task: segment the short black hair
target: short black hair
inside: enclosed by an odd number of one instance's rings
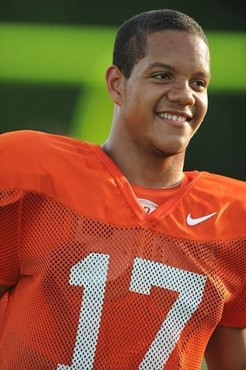
[[[191,17],[176,10],[164,9],[162,10],[155,10],[141,13],[131,18],[122,24],[117,33],[114,46],[113,57],[113,64],[119,68],[126,78],[129,78],[134,65],[145,56],[146,52],[147,36],[152,33],[167,30],[171,30],[184,31],[198,36],[204,40],[208,46],[208,42],[206,36],[201,26]]]

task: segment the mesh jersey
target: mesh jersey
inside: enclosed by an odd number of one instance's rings
[[[12,286],[6,309],[0,311],[4,317],[0,340],[0,369],[9,370],[32,369],[39,370],[60,369],[133,370],[137,369],[196,370],[200,369],[205,348],[211,334],[217,324],[239,327],[246,327],[246,294],[245,285],[246,277],[245,184],[239,181],[206,173],[193,172],[187,173],[188,183],[150,215],[146,215],[125,177],[100,147],[68,138],[30,131],[24,131],[0,135],[1,176],[0,188],[0,284]]]

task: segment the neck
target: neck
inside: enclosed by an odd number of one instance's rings
[[[110,137],[102,147],[106,154],[113,160],[130,183],[141,186],[155,188],[164,188],[173,186],[181,181],[183,177],[184,152],[173,155],[168,155],[162,152],[158,152],[154,147],[152,151],[145,151],[142,149],[138,149],[135,145],[125,147],[124,141],[116,144]]]

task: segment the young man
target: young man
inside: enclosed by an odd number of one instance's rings
[[[203,172],[183,172],[185,152],[189,141],[202,123],[207,110],[207,89],[210,77],[210,60],[207,40],[200,26],[185,14],[169,10],[159,10],[138,15],[125,23],[119,31],[116,39],[113,64],[108,70],[106,76],[108,89],[115,105],[112,130],[106,143],[101,147],[69,138],[36,132],[17,132],[1,135],[0,144],[1,161],[0,236],[0,283],[6,304],[1,334],[0,369],[37,369],[155,370],[165,369],[199,370],[205,352],[209,369],[237,370],[246,368],[246,342],[244,329],[246,325],[246,271],[245,184],[239,181]]]

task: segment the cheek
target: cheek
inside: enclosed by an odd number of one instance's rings
[[[196,118],[193,126],[193,130],[192,137],[197,130],[198,130],[204,119],[206,115],[208,107],[208,100],[206,96],[203,96],[205,97],[196,100]]]
[[[197,102],[198,113],[199,117],[203,120],[207,112],[208,106],[208,100],[207,96],[205,96]]]
[[[145,117],[147,113],[150,109],[150,101],[147,96],[146,91],[141,91],[139,90],[134,93],[128,94],[125,101],[126,103],[126,108],[128,115],[133,115],[136,117]]]

